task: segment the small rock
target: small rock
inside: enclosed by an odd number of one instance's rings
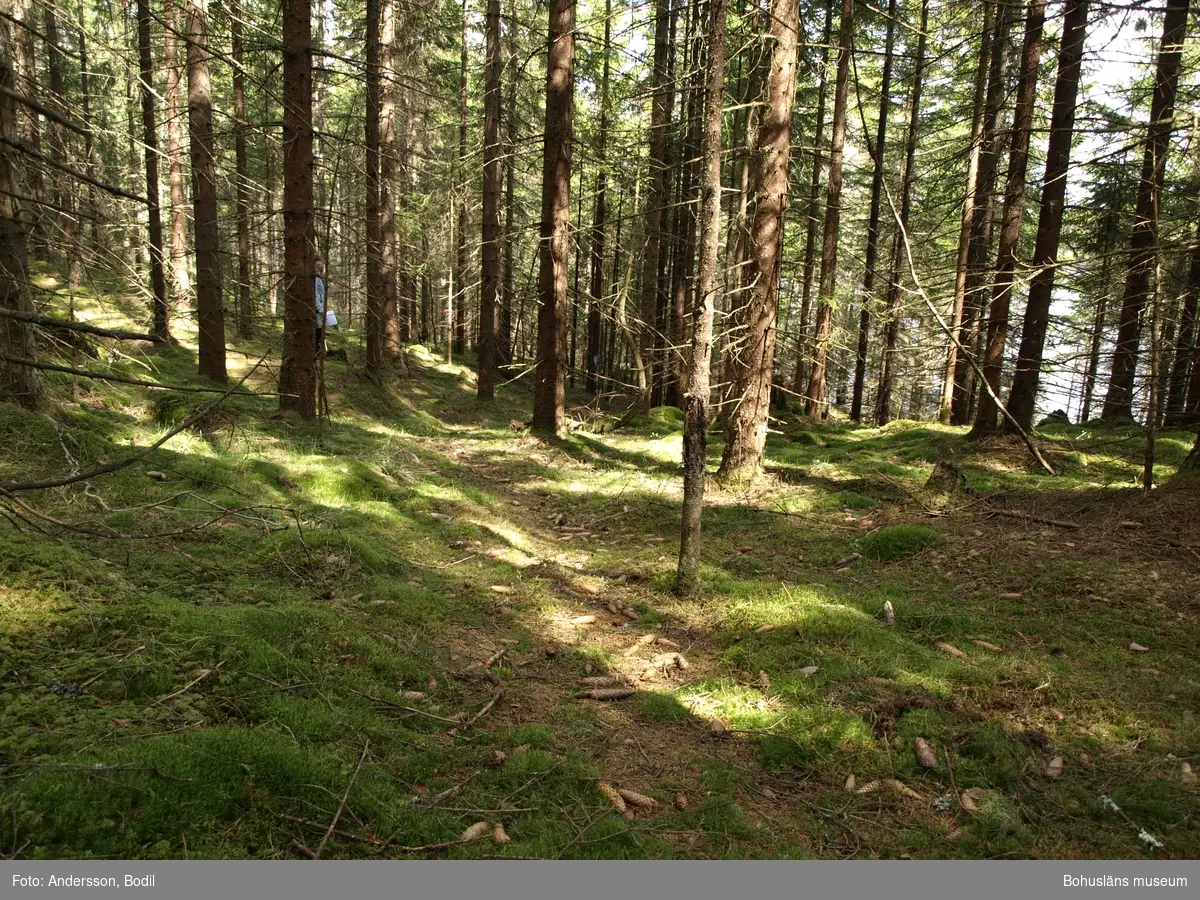
[[[816,674],[819,670],[819,667],[815,665],[810,665],[812,666],[807,666],[800,669],[801,673],[807,676],[811,676]]]
[[[1063,756],[1056,756],[1050,762],[1047,767],[1046,772],[1047,776],[1051,778],[1060,778],[1063,774],[1065,765]]]
[[[1131,651],[1141,653],[1148,652],[1149,648],[1139,644],[1135,642],[1131,642],[1128,649]]]
[[[157,481],[164,482],[168,481],[168,477],[165,473],[158,471],[148,471],[145,475]]]
[[[713,736],[722,736],[726,734],[728,729],[725,723],[719,719],[715,719],[710,723],[709,730]]]
[[[883,608],[883,615],[886,625],[891,626],[895,625],[895,617],[893,604],[889,601],[885,601]]]

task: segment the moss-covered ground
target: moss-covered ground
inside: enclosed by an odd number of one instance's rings
[[[1200,682],[1200,494],[1163,487],[1144,497],[1137,488],[1145,437],[1138,431],[1059,425],[1037,435],[1058,476],[1039,473],[1018,441],[968,445],[961,429],[905,421],[880,429],[818,425],[788,415],[773,425],[766,477],[746,487],[711,485],[704,527],[704,600],[682,603],[670,593],[678,542],[680,420],[664,411],[624,429],[595,414],[558,443],[528,435],[529,378],[506,384],[491,407],[476,404],[472,370],[413,346],[407,371],[377,387],[358,374],[359,334],[331,336],[351,361],[326,363],[331,417],[322,428],[277,413],[274,397],[236,396],[135,466],[79,484],[0,499],[0,854],[18,857],[296,857],[322,846],[323,857],[1090,857],[1199,857]],[[37,414],[0,404],[0,482],[59,476],[128,457],[213,396],[143,389],[47,374],[47,401]],[[163,383],[197,385],[192,334],[171,350],[93,342],[96,357],[47,342],[42,357]],[[270,392],[277,363],[275,332],[230,348],[234,379],[267,356],[245,385]],[[79,316],[97,323],[137,325],[134,297],[79,297]],[[597,787],[599,780],[652,797],[661,805],[622,818]],[[1159,434],[1158,481],[1165,482],[1191,446],[1191,433]],[[637,688],[624,700],[582,699],[583,679],[607,674]],[[955,464],[966,490],[932,493],[922,487],[938,460]],[[502,825],[509,839],[450,843],[479,821]],[[918,737],[937,755],[934,769],[916,759]]]

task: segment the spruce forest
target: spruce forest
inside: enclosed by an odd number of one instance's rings
[[[1189,0],[461,0],[0,0],[0,856],[12,859],[317,858],[1198,858],[1200,846],[1200,10]]]

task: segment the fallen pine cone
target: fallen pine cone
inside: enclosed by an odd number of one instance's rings
[[[856,788],[856,777],[852,772],[847,778],[844,785],[844,790],[847,792],[854,792]]]
[[[610,784],[603,781],[597,782],[597,789],[610,803],[618,812],[626,813],[627,807],[626,802],[622,795]]]
[[[680,649],[680,645],[672,640],[662,636],[656,636],[653,643],[675,650]]]
[[[636,693],[635,688],[598,688],[583,692],[577,695],[577,699],[589,699],[605,701],[610,700],[615,700],[628,698]]]
[[[908,787],[901,782],[895,779],[885,779],[884,784],[894,792],[910,798],[921,801],[925,799],[922,795]]]
[[[591,676],[580,679],[580,683],[589,688],[594,688],[611,687],[625,684],[619,677],[608,675],[603,676]]]
[[[937,642],[936,647],[946,653],[961,660],[967,656],[962,651],[950,644],[945,642]]]
[[[657,809],[660,805],[658,801],[653,798],[628,789],[617,788],[617,792],[628,804],[636,807],[650,809]]]
[[[467,828],[461,835],[459,840],[464,843],[479,840],[489,835],[492,831],[492,827],[487,821],[482,821],[474,824]]]
[[[933,769],[937,767],[937,756],[932,748],[924,738],[919,737],[915,739],[914,748],[916,758],[920,765],[928,769]]]
[[[677,810],[686,810],[690,805],[689,800],[686,794],[682,792],[677,792],[674,798],[673,804]]]
[[[505,763],[507,756],[505,752],[498,749],[492,751],[490,758],[490,764],[497,767],[501,766]]]
[[[991,651],[991,652],[1000,653],[1004,652],[1002,647],[996,645],[982,640],[972,640],[972,644],[983,649]]]
[[[495,843],[502,845],[509,843],[511,839],[505,831],[501,823],[496,823],[493,828],[492,833],[492,837]]]
[[[727,726],[721,719],[716,719],[711,722],[709,729],[711,734],[715,736],[723,736],[727,731]]]
[[[615,616],[621,614],[621,610],[615,603],[610,601],[611,602],[606,603],[604,608],[610,613]]]
[[[625,607],[620,611],[624,616],[632,621],[638,621],[640,617],[636,611],[629,607]]]
[[[585,615],[574,617],[569,620],[569,624],[582,625],[595,624],[597,620],[595,615]]]

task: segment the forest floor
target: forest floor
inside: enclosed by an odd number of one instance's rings
[[[322,429],[276,413],[272,397],[236,396],[139,464],[81,485],[21,494],[3,501],[0,544],[0,855],[28,858],[548,857],[553,858],[1200,857],[1199,721],[1200,495],[1163,486],[1146,499],[1136,488],[1145,438],[1137,431],[1058,426],[1038,435],[1059,476],[1040,475],[1017,442],[970,447],[961,429],[911,422],[859,429],[784,419],[768,442],[769,474],[749,488],[711,486],[704,526],[704,601],[685,604],[672,595],[681,489],[679,423],[669,409],[616,431],[613,417],[575,409],[583,425],[555,444],[528,435],[528,379],[505,386],[493,407],[476,404],[472,371],[412,347],[407,375],[378,390],[341,361],[326,364],[332,418]],[[127,457],[213,397],[95,382],[48,374],[44,413],[0,406],[0,482],[61,475]],[[93,344],[99,358],[63,351],[60,360],[170,384],[195,384],[193,348]],[[133,325],[134,297],[79,298],[79,315],[95,324]],[[1191,433],[1159,435],[1159,481],[1166,481],[1190,448]],[[939,496],[923,487],[937,460],[954,461],[967,489]],[[263,339],[230,350],[230,375],[239,379],[269,350]],[[601,791],[601,782],[654,799],[623,817]],[[580,697],[602,675],[634,689],[621,700]],[[246,383],[272,391],[277,352]],[[358,358],[357,335],[340,333],[330,341]],[[465,829],[488,822],[484,839],[458,842]],[[917,761],[918,737],[934,752],[933,768]]]

